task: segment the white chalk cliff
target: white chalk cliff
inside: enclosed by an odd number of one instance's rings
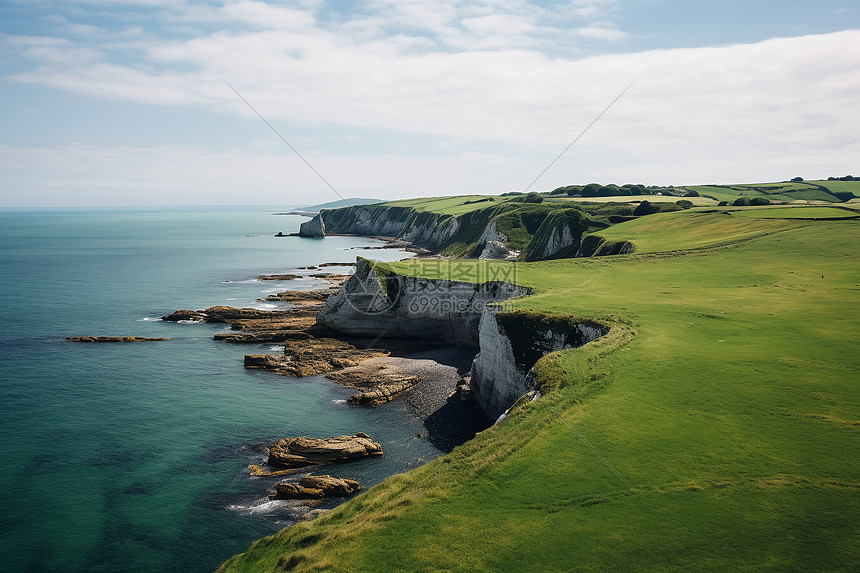
[[[503,281],[479,283],[410,277],[377,268],[369,261],[358,257],[356,272],[327,303],[316,319],[318,323],[345,334],[417,339],[479,348],[479,352],[473,363],[471,386],[478,405],[493,419],[533,388],[528,375],[535,362],[546,353],[582,345],[603,335],[608,329],[602,325],[586,320],[576,320],[569,317],[549,318],[523,311],[505,312],[497,303],[530,293],[532,289]]]

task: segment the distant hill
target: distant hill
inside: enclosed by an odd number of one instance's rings
[[[327,209],[338,208],[348,206],[362,205],[382,203],[386,200],[367,198],[348,198],[350,199],[343,200],[343,199],[307,207],[303,207],[296,210],[305,211],[319,211],[323,209]]]

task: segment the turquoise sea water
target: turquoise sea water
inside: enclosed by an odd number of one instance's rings
[[[210,571],[258,538],[293,522],[297,510],[287,502],[267,502],[266,493],[274,480],[248,477],[246,466],[264,459],[261,445],[287,435],[331,436],[365,431],[383,445],[386,456],[327,469],[334,475],[357,478],[366,487],[439,455],[439,451],[418,435],[423,426],[398,402],[376,409],[351,408],[343,402],[350,393],[322,377],[293,379],[242,368],[243,354],[277,351],[270,345],[239,346],[213,342],[212,335],[225,329],[220,325],[162,323],[156,318],[175,309],[205,308],[212,305],[253,306],[270,291],[319,287],[312,278],[280,283],[254,281],[258,274],[282,273],[317,263],[351,261],[357,254],[392,261],[406,255],[392,250],[354,250],[378,242],[354,237],[329,237],[325,239],[275,238],[275,232],[295,232],[303,218],[250,211],[114,211],[0,212],[0,386],[0,460],[0,571],[49,571]],[[171,337],[171,341],[129,344],[84,344],[64,341],[73,335],[124,335]]]

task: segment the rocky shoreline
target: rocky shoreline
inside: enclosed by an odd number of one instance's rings
[[[316,318],[327,302],[352,275],[318,273],[310,276],[327,282],[323,288],[306,291],[286,290],[265,297],[262,301],[287,303],[289,308],[273,310],[216,306],[200,310],[177,310],[160,318],[166,322],[189,323],[203,322],[230,325],[232,331],[214,334],[214,340],[235,344],[283,343],[283,352],[278,354],[247,354],[244,358],[244,368],[266,370],[283,376],[300,377],[323,374],[340,385],[357,390],[347,401],[354,407],[379,407],[394,399],[403,399],[412,414],[423,421],[428,441],[441,451],[449,451],[489,426],[491,421],[469,402],[461,400],[457,391],[468,372],[475,354],[475,349],[400,338],[365,337],[345,335],[319,324]],[[267,467],[250,465],[250,474],[258,477],[278,477],[327,463],[382,454],[381,448],[364,433],[336,438],[285,438],[268,447]],[[276,483],[273,499],[319,499],[331,496],[351,495],[360,488],[359,484],[342,483],[332,476],[306,476],[301,480]],[[373,443],[360,456],[335,452],[341,442],[346,443],[348,451],[357,441]],[[287,281],[308,276],[286,273],[277,275],[260,275],[257,280]],[[304,456],[289,450],[315,442],[316,455]],[[307,270],[318,270],[330,266],[347,266],[342,263],[323,263]]]
[[[418,384],[426,380],[420,391],[425,395],[434,394],[433,404],[438,409],[456,388],[458,382],[468,371],[475,351],[430,342],[405,339],[347,336],[317,323],[317,317],[327,301],[351,275],[322,273],[314,276],[330,283],[325,288],[303,291],[290,290],[267,296],[264,301],[289,303],[292,307],[282,310],[265,310],[219,306],[198,310],[177,310],[160,318],[167,322],[201,322],[229,324],[234,332],[214,334],[214,340],[237,344],[281,343],[285,346],[282,354],[249,354],[244,357],[244,368],[266,370],[283,376],[302,377],[322,374],[346,387],[358,390],[348,401],[351,405],[378,406],[403,395]],[[412,409],[423,420],[433,415],[426,399],[409,401],[422,406]],[[448,371],[442,374],[439,368],[431,368],[427,365],[438,360],[443,364],[455,364],[456,375]],[[258,280],[290,280],[301,275],[261,275]],[[435,393],[428,392],[430,387],[436,388]],[[451,440],[439,440],[447,444]],[[324,263],[317,267],[330,266]]]

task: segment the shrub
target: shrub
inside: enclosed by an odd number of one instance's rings
[[[767,205],[772,204],[770,200],[764,197],[755,197],[750,200],[750,205]]]
[[[638,216],[642,216],[658,212],[660,211],[660,207],[646,200],[644,200],[633,211],[633,215]]]
[[[790,180],[793,182],[803,182],[803,178],[801,177],[795,177]]]
[[[512,199],[510,199],[510,202],[514,202],[533,203],[535,204],[543,202],[544,198],[540,193],[534,192],[529,192],[528,194],[520,196],[515,197]]]
[[[602,186],[598,183],[591,183],[584,186],[581,191],[581,197],[588,197],[599,196],[599,191]]]
[[[728,201],[724,200],[718,203],[718,206],[726,206],[728,205]]]
[[[674,203],[683,209],[688,209],[693,207],[693,203],[691,201],[682,199],[682,200],[677,201]]]
[[[569,185],[565,186],[559,187],[553,190],[548,194],[551,196],[559,196],[564,195],[573,196],[578,194],[582,191],[582,186],[574,185]]]
[[[599,192],[601,196],[616,196],[624,194],[620,190],[618,186],[614,184],[611,184],[600,187]]]
[[[693,190],[688,190],[685,194],[684,196],[687,197],[699,197],[700,195],[697,191]]]
[[[623,194],[639,195],[648,194],[648,192],[644,185],[638,184],[626,184],[622,186],[622,189],[626,189],[629,190],[629,193],[625,193]]]
[[[593,209],[592,214],[596,216],[610,216],[614,215],[621,216],[629,216],[633,214],[634,208],[632,205],[624,203],[605,203]]]
[[[849,191],[839,191],[837,192],[833,192],[834,197],[835,196],[843,202],[847,202],[856,197],[854,193]]]
[[[732,206],[749,206],[751,203],[749,198],[747,197],[739,197],[733,201]]]

